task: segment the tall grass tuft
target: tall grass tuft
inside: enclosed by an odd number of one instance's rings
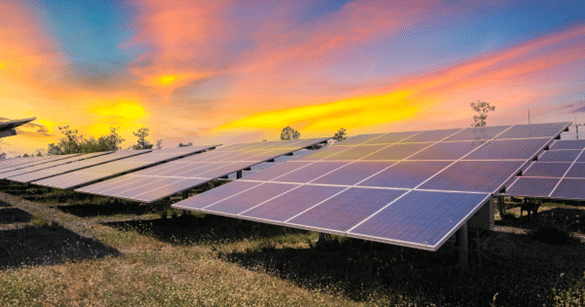
[[[565,225],[559,225],[551,221],[543,221],[535,228],[529,231],[529,235],[538,240],[545,243],[552,244],[563,244],[568,242],[574,240],[574,237],[571,232],[570,233]]]

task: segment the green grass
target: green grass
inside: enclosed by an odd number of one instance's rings
[[[35,227],[45,227],[49,226],[49,222],[47,220],[46,221],[42,215],[36,215],[31,219],[30,224]]]

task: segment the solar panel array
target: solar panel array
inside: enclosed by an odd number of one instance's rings
[[[68,154],[66,155],[59,155],[40,157],[15,159],[14,162],[9,165],[4,165],[0,169],[0,174],[11,172],[22,169],[36,166],[44,164],[61,160],[67,159],[81,155],[79,154]]]
[[[532,162],[525,167],[521,176],[516,176],[504,195],[509,196],[520,196],[542,198],[551,198],[575,200],[585,200],[585,140],[557,140],[549,148],[539,155],[537,161]]]
[[[95,153],[91,153],[78,155],[67,158],[35,165],[35,166],[24,167],[19,169],[14,170],[0,173],[0,179],[6,179],[13,180],[12,178],[17,176],[50,168],[61,165],[65,165],[72,162],[81,161],[95,157],[112,153],[110,152],[97,152]]]
[[[108,154],[81,160],[48,168],[42,169],[8,178],[9,180],[23,183],[27,183],[38,180],[58,175],[105,163],[117,160],[150,152],[152,150],[124,150],[126,151],[109,152]]]
[[[96,181],[106,179],[123,173],[132,171],[151,166],[163,162],[201,152],[214,147],[218,145],[207,145],[203,146],[195,146],[155,150],[142,154],[78,170],[44,179],[31,182],[34,184],[64,189],[73,188],[92,183]]]
[[[152,202],[186,190],[209,181],[252,166],[285,154],[310,146],[327,141],[327,138],[314,139],[236,144],[201,154],[180,159],[121,176],[116,178],[79,188],[75,191],[147,202]]]
[[[435,251],[473,215],[518,171],[567,127],[569,123],[553,124],[525,125],[360,135],[307,156],[281,163],[240,180],[232,182],[174,204],[174,208],[196,211],[292,227]]]

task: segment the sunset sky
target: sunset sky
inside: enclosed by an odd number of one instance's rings
[[[37,117],[36,121],[20,128],[19,135],[2,139],[0,151],[11,155],[34,152],[62,138],[57,126],[69,125],[85,137],[107,134],[110,127],[119,127],[126,140],[124,148],[136,142],[131,132],[145,126],[151,129],[150,141],[163,140],[162,147],[175,147],[179,142],[201,144],[270,140],[278,138],[281,129],[288,125],[301,132],[301,137],[330,136],[342,126],[351,135],[376,132],[469,127],[474,115],[469,103],[479,100],[490,102],[497,109],[488,116],[488,125],[526,123],[529,108],[532,123],[562,121],[585,122],[585,1],[453,1],[202,1],[189,0],[99,1],[1,0],[0,5],[0,117],[11,119]]]

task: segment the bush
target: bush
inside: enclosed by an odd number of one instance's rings
[[[544,221],[535,228],[530,231],[529,235],[542,242],[550,244],[561,244],[566,243],[574,239],[573,235],[568,231],[566,226],[562,226],[558,225],[551,221]]]

